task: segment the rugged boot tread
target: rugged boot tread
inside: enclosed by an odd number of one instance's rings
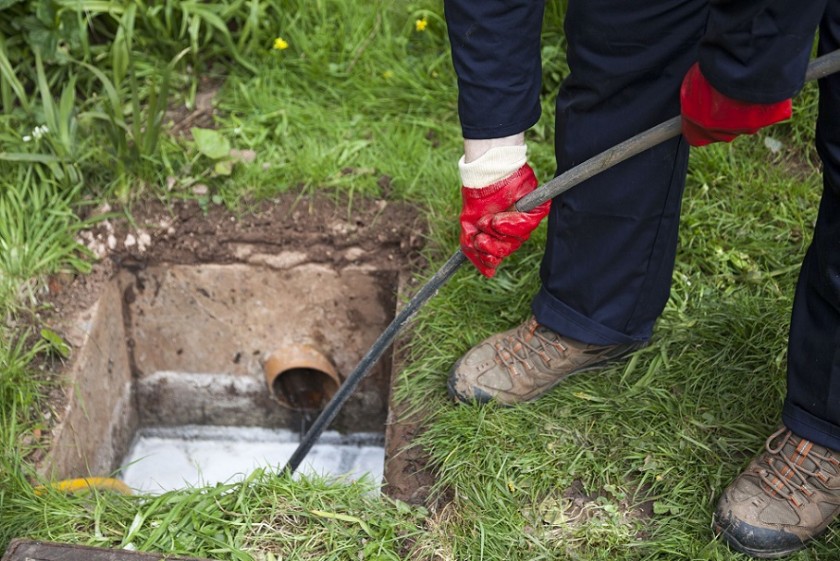
[[[785,532],[768,531],[767,529],[754,526],[741,521],[729,522],[721,522],[715,515],[715,530],[725,539],[731,548],[739,552],[758,558],[779,558],[789,555],[806,547],[807,543],[802,541],[792,534]],[[751,544],[742,543],[742,539]],[[755,542],[762,545],[751,545]]]

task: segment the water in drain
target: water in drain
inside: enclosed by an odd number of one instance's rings
[[[138,492],[157,493],[178,489],[240,480],[256,468],[265,467],[280,471],[297,447],[299,435],[295,430],[246,427],[183,426],[179,427],[147,428],[140,431],[123,463],[122,480],[130,487]],[[327,431],[312,449],[298,473],[314,473],[355,479],[366,476],[377,482],[382,481],[384,460],[384,435],[375,433],[360,433],[345,435]]]

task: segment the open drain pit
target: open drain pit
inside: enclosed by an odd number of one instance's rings
[[[234,481],[261,467],[279,470],[297,447],[301,435],[393,317],[397,299],[399,281],[397,272],[310,264],[280,270],[244,264],[223,265],[157,265],[130,272],[122,270],[103,290],[98,301],[64,332],[77,351],[71,367],[73,398],[54,436],[44,472],[55,478],[116,474],[135,490],[152,493],[184,487]],[[385,424],[388,416],[392,358],[385,355],[362,382],[302,465],[300,472],[356,478],[364,475],[381,482],[387,450]]]

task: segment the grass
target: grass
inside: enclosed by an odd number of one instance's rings
[[[92,495],[81,497],[52,492],[39,497],[32,495],[13,498],[18,525],[39,526],[43,519],[52,523],[41,531],[42,538],[65,543],[79,543],[124,549],[151,550],[211,558],[246,559],[254,558],[347,559],[361,549],[371,558],[396,559],[415,548],[431,547],[422,531],[424,511],[384,501],[373,495],[369,482],[346,486],[315,478],[296,482],[257,470],[241,483],[170,493],[142,499],[120,495]]]
[[[14,536],[226,559],[738,559],[712,537],[709,517],[720,492],[759,448],[778,421],[784,391],[785,340],[793,287],[815,215],[821,183],[812,144],[816,94],[811,86],[796,100],[794,121],[728,144],[692,152],[672,294],[650,347],[599,374],[577,377],[533,404],[511,408],[450,405],[444,383],[451,364],[471,345],[524,319],[537,286],[542,229],[488,281],[465,267],[423,309],[413,323],[410,359],[400,375],[400,395],[431,416],[422,438],[438,476],[435,492],[451,500],[430,512],[372,495],[370,484],[304,479],[294,481],[257,471],[244,482],[141,498],[106,494],[34,494],[32,484],[39,481],[26,457],[40,445],[34,436],[43,424],[45,396],[56,383],[48,365],[60,358],[49,340],[38,337],[39,294],[46,275],[61,271],[85,272],[91,259],[74,240],[87,205],[155,197],[165,201],[194,197],[192,185],[207,183],[206,204],[221,204],[238,213],[283,191],[340,193],[354,197],[378,196],[413,201],[423,208],[431,225],[426,250],[429,277],[457,245],[457,160],[461,153],[454,84],[440,2],[360,3],[326,0],[277,4],[252,0],[215,3],[212,9],[190,2],[134,3],[134,16],[105,2],[87,2],[82,12],[63,7],[51,35],[24,35],[0,17],[0,52],[0,312],[0,549]],[[255,150],[256,163],[226,169],[190,140],[161,134],[166,103],[191,106],[202,80],[217,82],[215,134],[232,148]],[[552,94],[567,70],[562,48],[562,5],[549,5],[544,35],[544,117],[528,134],[533,164],[543,180],[552,174]],[[836,530],[794,559],[838,559]],[[783,143],[776,155],[763,142],[767,134]],[[14,5],[16,19],[28,17],[29,1]],[[23,141],[37,126],[49,128],[42,138]],[[24,48],[38,38],[43,59]],[[287,50],[270,49],[276,36],[288,42]],[[427,20],[426,31],[416,31],[415,20]]]
[[[0,281],[5,291],[30,287],[27,300],[32,303],[37,302],[37,297],[31,290],[31,281],[44,273],[53,273],[63,269],[85,273],[90,267],[80,246],[69,234],[82,226],[71,207],[78,197],[78,190],[61,191],[49,182],[36,177],[32,170],[19,167],[18,180],[14,189],[9,189],[0,195]],[[9,302],[8,296],[4,301]]]

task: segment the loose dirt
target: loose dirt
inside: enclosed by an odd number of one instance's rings
[[[118,269],[138,270],[154,264],[246,263],[278,266],[317,263],[340,267],[351,265],[405,271],[416,271],[424,265],[420,252],[426,232],[425,221],[417,208],[406,203],[354,198],[352,202],[320,196],[312,197],[284,194],[272,200],[250,205],[248,210],[234,213],[220,205],[203,206],[194,200],[176,201],[168,206],[154,200],[135,204],[129,209],[98,208],[90,214],[98,220],[93,227],[80,233],[79,239],[98,259],[90,274],[81,276],[58,275],[49,281],[49,303],[60,313],[88,306],[95,301],[102,282],[107,282]]]

